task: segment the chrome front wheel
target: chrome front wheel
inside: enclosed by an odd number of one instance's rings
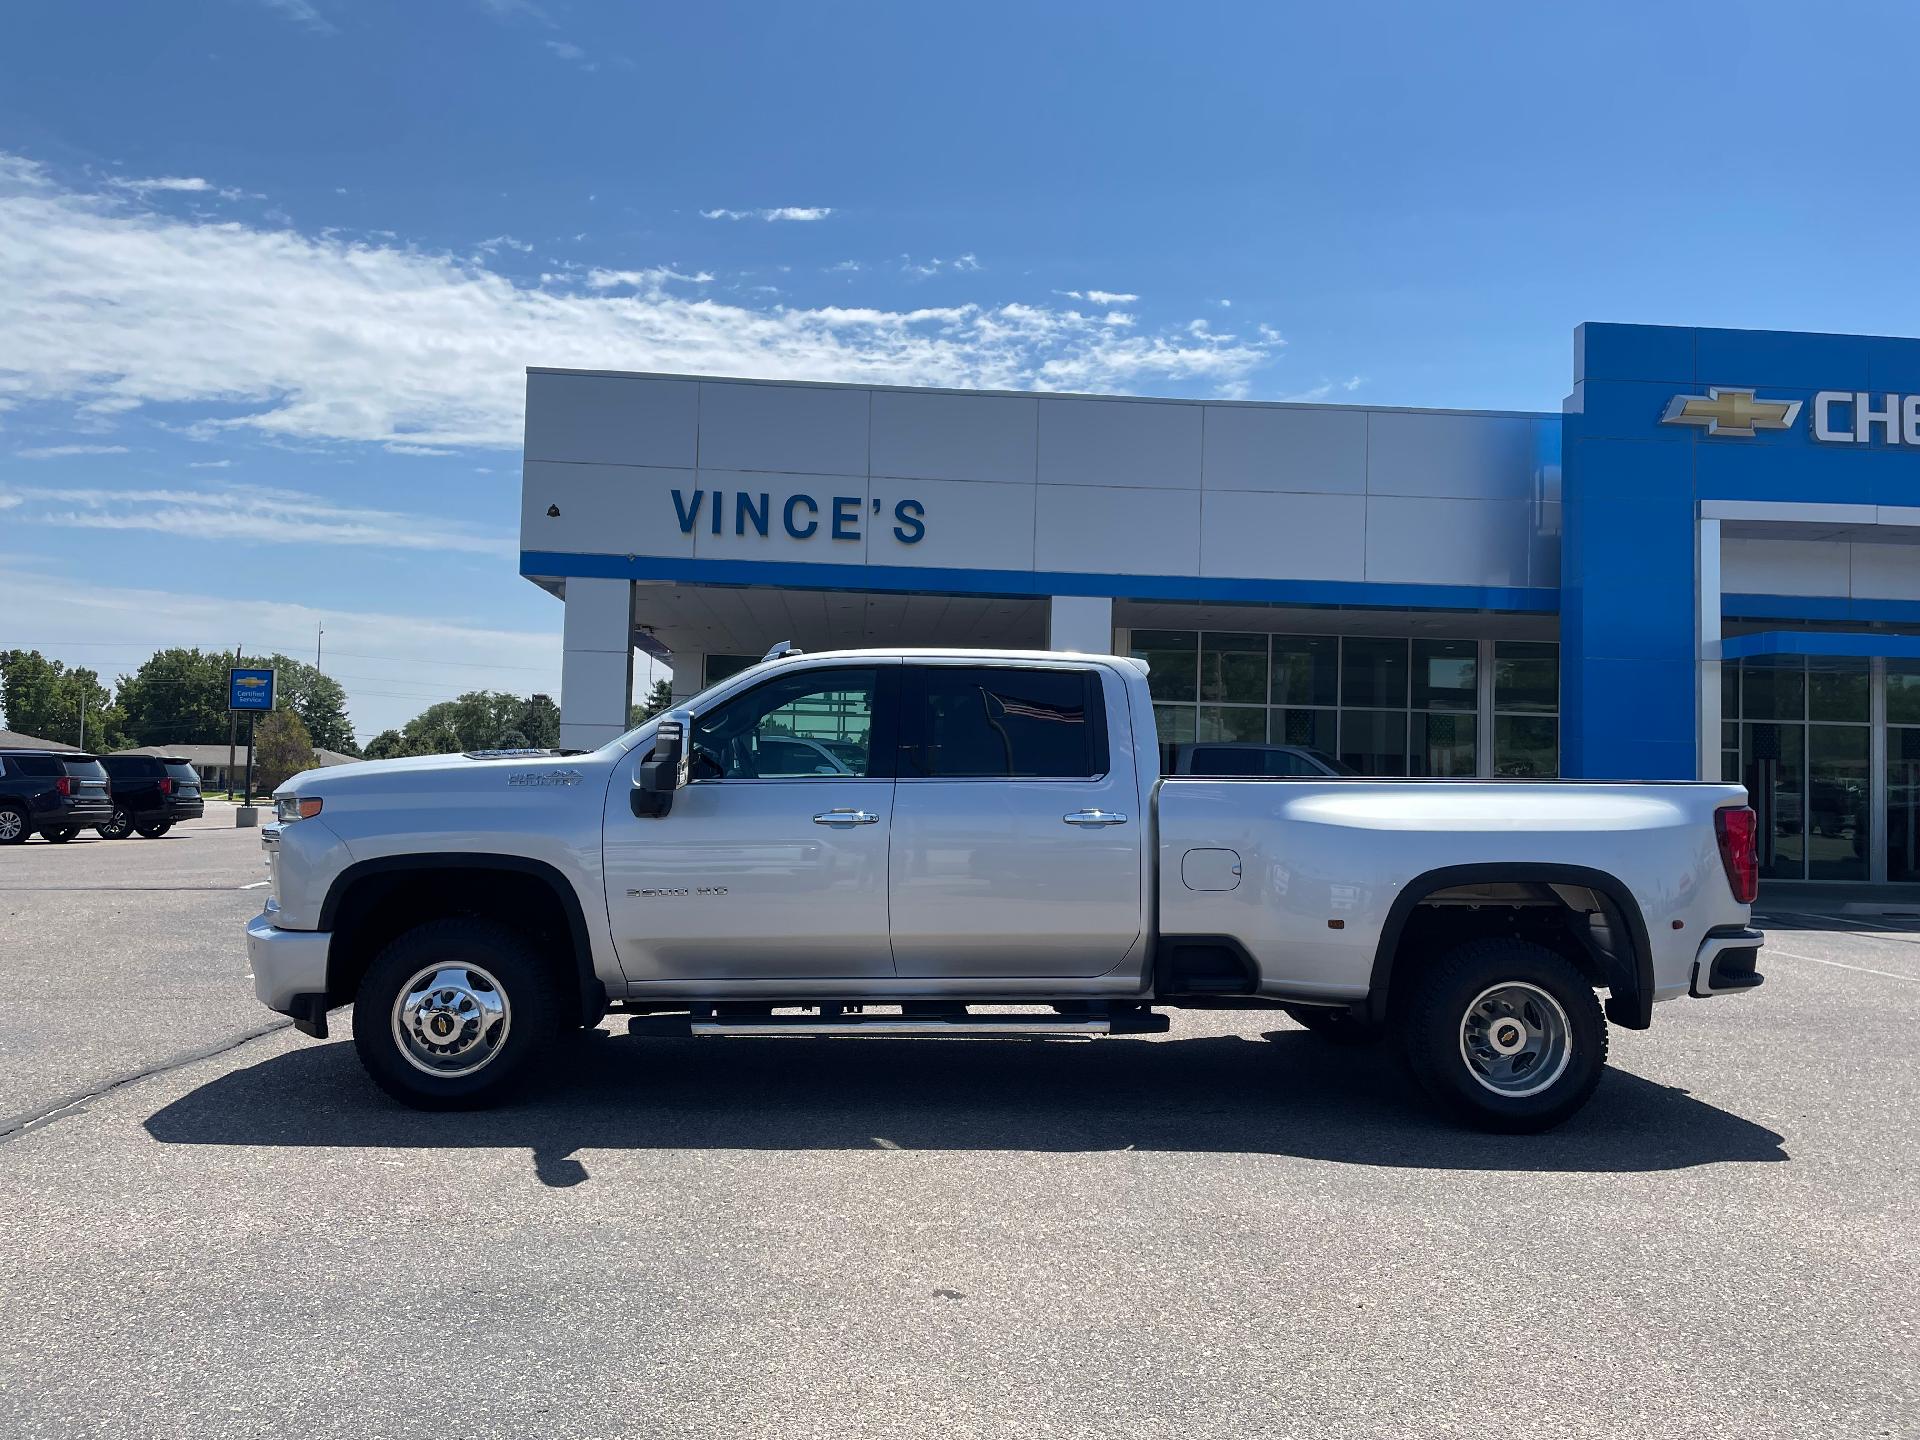
[[[512,1019],[510,999],[498,979],[488,970],[472,964],[435,964],[419,970],[401,990],[392,1007],[391,1022],[394,1041],[407,1061],[419,1070],[444,1080],[475,1074],[494,1060],[507,1042]]]

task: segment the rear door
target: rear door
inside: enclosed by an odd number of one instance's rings
[[[893,960],[901,977],[990,978],[1098,976],[1122,966],[1141,942],[1141,847],[1149,827],[1141,806],[1124,690],[1093,666],[927,661],[907,665],[902,690],[902,743],[894,806],[890,889]]]

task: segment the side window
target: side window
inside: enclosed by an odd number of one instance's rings
[[[24,775],[39,777],[56,777],[63,773],[59,762],[50,757],[28,756],[17,758],[14,763]]]
[[[932,666],[913,669],[902,774],[933,778],[1093,778],[1107,773],[1108,753],[1099,677],[1089,670]]]
[[[875,762],[874,728],[878,674],[874,668],[808,670],[776,677],[697,718],[692,729],[692,780],[844,778],[891,772]]]

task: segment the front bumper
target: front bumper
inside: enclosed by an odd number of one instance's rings
[[[1705,998],[1757,989],[1765,980],[1756,968],[1758,955],[1765,942],[1764,933],[1747,927],[1728,927],[1710,932],[1701,945],[1694,964],[1689,992],[1694,998]]]
[[[330,932],[285,930],[274,927],[275,910],[269,909],[248,922],[246,933],[248,952],[256,996],[268,1009],[292,1016],[304,1032],[325,1037],[325,1004]]]

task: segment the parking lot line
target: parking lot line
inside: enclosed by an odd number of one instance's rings
[[[1787,951],[1769,945],[1764,953],[1779,955],[1784,957],[1811,961],[1831,966],[1874,975],[1920,983],[1920,976],[1903,974],[1849,964],[1843,962]]]

